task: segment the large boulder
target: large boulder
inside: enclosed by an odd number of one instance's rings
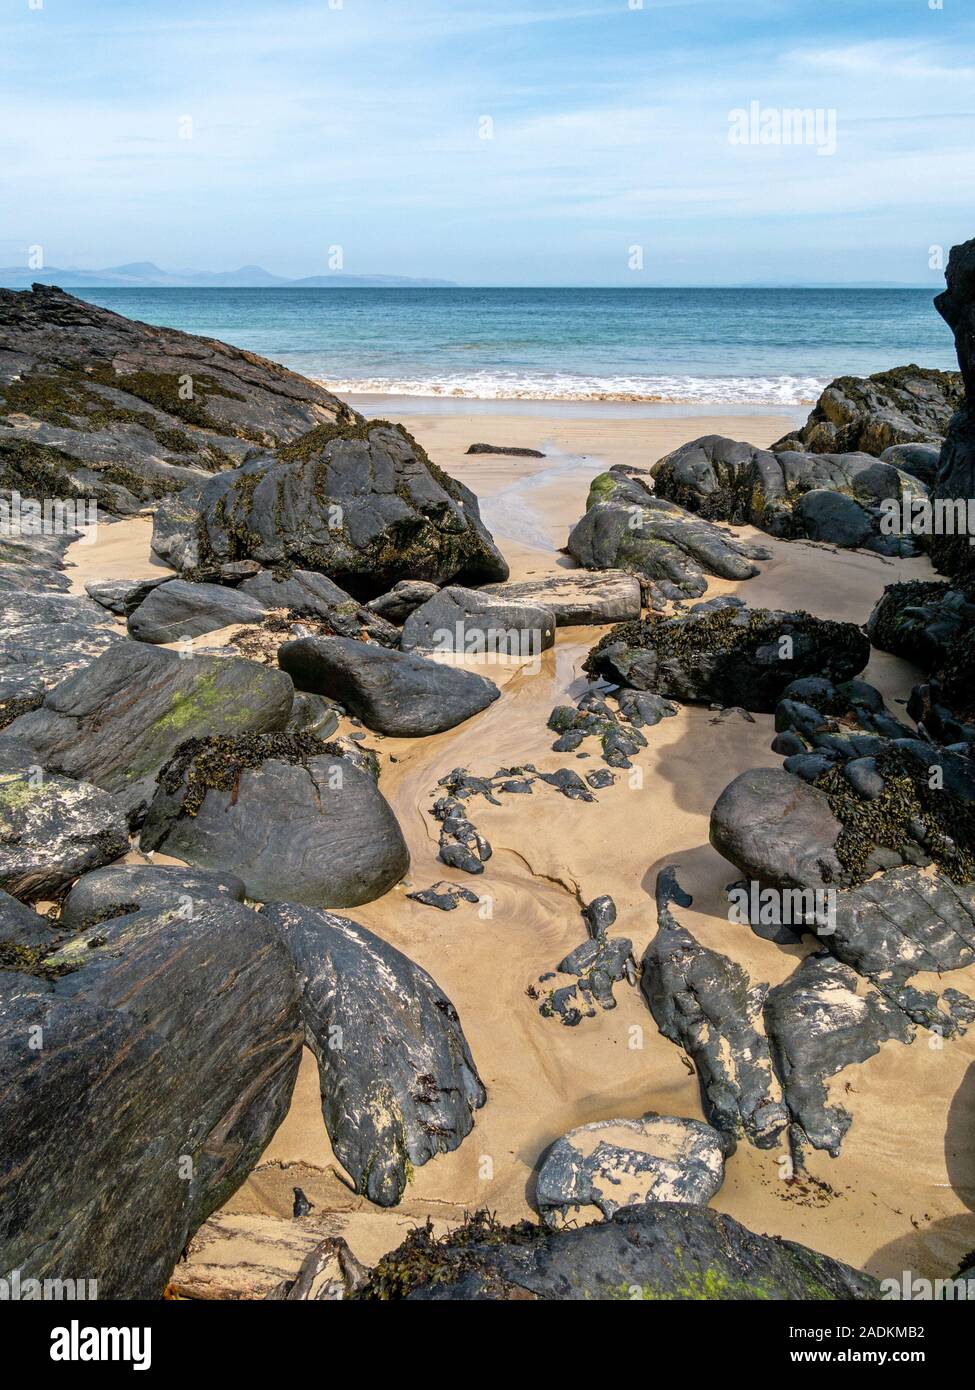
[[[958,408],[948,427],[939,462],[938,475],[933,491],[933,499],[959,503],[970,513],[975,493],[975,336],[975,238],[951,249],[946,274],[947,289],[934,301],[936,307],[954,334],[956,351],[965,389],[964,398],[957,401]],[[930,539],[930,552],[936,568],[947,575],[975,576],[975,547],[971,546],[971,528],[965,527],[961,533],[936,535]]]
[[[293,680],[297,689],[334,698],[373,730],[385,734],[408,737],[429,735],[451,728],[484,709],[500,695],[497,687],[485,677],[410,653],[389,650],[379,646],[343,638],[308,637],[287,642],[279,650],[279,665]]]
[[[409,867],[409,856],[399,825],[371,775],[352,764],[338,745],[327,745],[311,734],[283,734],[197,738],[185,744],[159,776],[159,788],[147,813],[140,840],[143,849],[157,850],[209,870],[240,875],[249,897],[263,902],[282,898],[319,907],[352,907],[379,897],[401,879]]]
[[[538,1174],[534,1199],[543,1220],[552,1227],[579,1216],[583,1208],[595,1209],[607,1220],[623,1207],[659,1201],[707,1205],[723,1183],[725,1142],[716,1130],[700,1121],[652,1114],[637,1120],[625,1119],[595,1122],[573,1130],[557,1141],[548,1152]]]
[[[940,444],[952,415],[962,402],[962,380],[958,373],[944,372],[911,364],[865,377],[845,376],[832,381],[825,389],[803,428],[772,445],[774,451],[804,450],[815,454],[832,454],[859,450],[878,457],[892,446],[902,444]]]
[[[787,685],[802,676],[823,675],[840,682],[859,674],[869,659],[869,642],[857,626],[818,618],[807,613],[746,608],[740,599],[724,597],[693,606],[689,611],[666,618],[651,614],[641,621],[617,625],[591,650],[584,668],[591,676],[679,700],[735,706],[764,713],[773,710]]]
[[[551,1231],[524,1223],[505,1230],[481,1213],[441,1240],[434,1239],[429,1225],[412,1231],[404,1244],[381,1259],[358,1297],[368,1300],[456,1301],[513,1300],[575,1301],[876,1300],[882,1293],[877,1279],[796,1243],[752,1233],[728,1216],[700,1206],[660,1202],[623,1209],[610,1221],[567,1231]]]
[[[138,641],[159,644],[177,642],[236,624],[259,623],[267,611],[263,603],[238,590],[217,584],[188,582],[175,579],[152,589],[128,617],[128,631]]]
[[[111,918],[142,910],[176,906],[185,915],[193,915],[198,900],[207,899],[242,901],[245,895],[245,883],[234,875],[209,873],[177,865],[117,864],[87,872],[77,880],[62,903],[58,925],[63,929],[75,931]]]
[[[40,707],[15,719],[0,738],[10,737],[31,747],[38,763],[50,771],[85,780],[115,794],[132,818],[137,820],[154,793],[156,773],[183,742],[195,737],[227,733],[241,734],[279,731],[287,724],[294,696],[292,681],[285,674],[239,658],[202,656],[183,657],[161,647],[121,640],[85,669],[50,690]]]
[[[8,589],[0,591],[0,726],[8,724],[18,715],[39,706],[46,692],[73,672],[82,670],[122,638],[111,626],[111,615],[90,599],[44,591],[36,592]]]
[[[642,605],[641,586],[636,576],[624,571],[601,570],[594,573],[586,571],[566,571],[554,576],[485,586],[481,591],[513,602],[535,605],[552,612],[557,626],[602,625],[635,619],[640,616]]]
[[[318,1059],[324,1121],[337,1156],[353,1180],[356,1190],[383,1207],[397,1204],[403,1195],[410,1169],[457,1147],[472,1128],[474,1113],[487,1098],[453,1005],[429,975],[391,946],[349,919],[284,902],[266,906],[261,913],[290,951],[302,991],[302,1006],[307,1042]]]
[[[759,572],[750,559],[748,547],[716,527],[654,493],[653,483],[644,471],[619,464],[592,481],[585,514],[569,534],[567,550],[580,565],[589,570],[622,570],[642,577],[664,599],[694,598],[705,592],[708,574],[738,580],[752,577]]]
[[[27,1279],[93,1280],[100,1299],[158,1299],[191,1234],[240,1186],[286,1114],[299,1064],[303,1033],[298,992],[287,952],[261,916],[227,898],[199,900],[193,914],[183,913],[176,897],[170,906],[127,915],[84,931],[53,951],[24,957],[31,970],[0,973],[0,1129],[4,1135],[3,1214],[0,1223],[0,1264]],[[43,1047],[29,1046],[30,1037],[43,1037]]]
[[[47,286],[35,285],[31,292],[0,291],[0,484],[20,489],[23,495],[96,498],[99,508],[123,516],[158,498],[204,482],[213,470],[239,464],[255,446],[274,447],[302,436],[315,427],[354,420],[354,413],[322,387],[256,355],[213,340],[137,322]]]
[[[711,812],[710,839],[712,846],[751,880],[777,887],[821,887],[844,879],[844,870],[835,852],[844,825],[835,816],[825,793],[790,773],[778,768],[758,768],[742,773],[724,789]]]
[[[402,578],[475,584],[508,578],[508,568],[480,519],[477,500],[470,491],[437,468],[405,430],[386,421],[356,422],[322,427],[295,444],[246,462],[240,469],[215,476],[199,491],[188,492],[183,520],[170,507],[154,531],[153,548],[159,556],[183,570],[243,559],[256,559],[269,568],[291,565],[321,571],[361,599],[379,594]]]
[[[500,654],[516,657],[537,655],[554,644],[556,620],[552,611],[542,606],[460,586],[447,586],[412,612],[404,623],[400,645],[404,651],[421,650],[467,654],[471,655]]]

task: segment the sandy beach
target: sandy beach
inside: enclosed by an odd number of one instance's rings
[[[467,1141],[415,1171],[401,1206],[384,1212],[354,1194],[333,1153],[321,1117],[316,1066],[307,1051],[289,1114],[246,1183],[196,1237],[172,1284],[183,1295],[219,1296],[266,1287],[325,1233],[342,1233],[360,1259],[371,1262],[429,1217],[441,1229],[480,1207],[508,1222],[532,1216],[534,1171],[550,1144],[575,1125],[655,1113],[702,1118],[698,1081],[678,1048],[659,1034],[637,989],[617,987],[618,1007],[569,1028],[541,1015],[528,990],[585,936],[579,904],[609,893],[619,908],[617,930],[632,939],[637,960],[657,928],[652,893],[658,869],[673,862],[694,906],[679,914],[700,942],[733,958],[757,981],[781,982],[807,947],[779,947],[728,921],[724,888],[735,872],[707,843],[713,801],[733,777],[750,766],[777,766],[770,715],[716,722],[708,708],[690,706],[650,731],[636,768],[588,804],[569,801],[539,782],[531,796],[473,805],[473,819],[495,848],[486,872],[474,885],[482,901],[443,914],[406,899],[406,892],[441,880],[436,823],[429,814],[438,779],[460,765],[482,776],[526,761],[548,771],[563,763],[545,726],[552,707],[580,694],[588,683],[580,667],[601,629],[568,628],[535,669],[505,671],[502,698],[482,714],[449,732],[419,741],[368,736],[382,761],[381,787],[402,825],[413,861],[408,882],[349,914],[430,971],[455,1003],[489,1096]],[[764,1152],[741,1142],[713,1205],[757,1231],[792,1238],[884,1277],[909,1267],[931,1276],[954,1266],[975,1243],[975,1183],[966,1139],[975,1123],[975,1037],[943,1043],[924,1034],[909,1048],[890,1041],[875,1057],[834,1077],[829,1090],[855,1117],[838,1160],[812,1151],[808,1180],[790,1184],[785,1148]],[[559,549],[584,508],[589,479],[615,462],[648,466],[682,441],[716,432],[766,446],[792,426],[794,416],[588,419],[509,414],[422,413],[397,415],[442,467],[473,489],[515,578],[543,575],[573,564]],[[762,537],[773,553],[758,577],[739,583],[712,580],[707,594],[738,592],[753,606],[803,607],[820,616],[863,622],[887,583],[932,574],[926,559],[902,560]],[[151,575],[148,521],[137,519],[106,527],[95,545],[72,548],[74,591],[89,578]],[[918,676],[908,664],[875,651],[865,675],[897,709]],[[543,449],[545,459],[466,455],[470,442]],[[290,1219],[295,1185],[315,1204],[310,1217]],[[956,988],[975,992],[975,969],[953,974]]]

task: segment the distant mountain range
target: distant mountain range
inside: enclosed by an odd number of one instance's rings
[[[427,287],[454,287],[453,281],[380,275],[356,275],[340,273],[292,279],[275,275],[258,266],[246,266],[228,272],[166,271],[150,262],[138,262],[96,270],[50,267],[40,270],[11,267],[0,268],[0,288],[27,289],[33,283],[53,284],[65,289],[82,288],[102,288],[203,287],[226,288],[276,287],[289,288]]]

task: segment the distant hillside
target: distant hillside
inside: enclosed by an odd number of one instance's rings
[[[228,272],[166,271],[150,262],[137,262],[97,270],[51,267],[40,270],[11,267],[0,268],[0,288],[27,289],[33,283],[52,284],[66,289],[87,288],[215,287],[220,288],[281,287],[286,288],[424,287],[453,287],[452,281],[381,275],[356,275],[340,273],[294,279],[274,275],[261,267],[250,265]]]

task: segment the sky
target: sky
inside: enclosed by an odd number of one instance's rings
[[[975,235],[975,3],[971,0],[474,0],[0,0],[0,265],[25,265],[31,247],[41,247],[45,265],[96,268],[149,259],[168,269],[225,270],[252,263],[294,278],[329,271],[441,277],[472,285],[670,285],[892,281],[935,287],[943,278],[937,249]],[[793,109],[818,113],[799,143],[783,143]]]

